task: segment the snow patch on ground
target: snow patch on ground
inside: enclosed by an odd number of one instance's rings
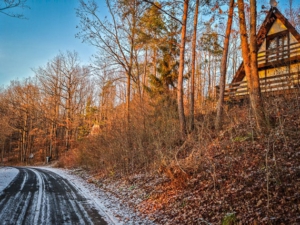
[[[19,171],[18,169],[9,167],[0,167],[0,194],[6,187],[10,186],[9,185],[16,176],[18,175]]]
[[[145,224],[150,225],[155,223],[145,218],[142,218],[135,212],[122,203],[120,200],[110,193],[102,190],[93,183],[87,183],[87,181],[78,176],[71,174],[71,171],[62,169],[47,167],[42,167],[42,169],[48,170],[56,173],[66,179],[70,182],[88,199],[93,202],[99,212],[108,223],[114,225],[122,225],[127,224],[125,225]]]

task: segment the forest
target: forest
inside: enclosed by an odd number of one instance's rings
[[[53,161],[58,167],[83,168],[96,176],[90,181],[95,183],[104,179],[124,179],[129,186],[135,186],[144,191],[145,197],[137,208],[161,224],[221,224],[269,224],[299,224],[300,202],[300,153],[299,88],[267,94],[263,92],[257,58],[259,41],[266,36],[266,31],[260,28],[271,21],[264,20],[276,7],[266,2],[251,0],[183,0],[179,1],[159,0],[106,0],[108,16],[104,16],[96,1],[80,0],[80,4],[75,13],[80,20],[76,37],[85,44],[93,46],[97,51],[89,65],[82,65],[77,51],[60,52],[46,64],[33,69],[34,76],[20,80],[14,80],[0,90],[0,163],[7,165],[43,165]],[[247,96],[234,99],[228,98],[228,86],[243,63]],[[300,29],[300,7],[296,1],[288,0],[285,8],[278,8],[296,30]],[[148,190],[146,179],[155,179],[154,191]],[[136,180],[136,174],[143,174],[142,178]],[[290,73],[298,73],[289,69]]]

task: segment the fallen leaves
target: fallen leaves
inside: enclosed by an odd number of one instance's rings
[[[117,179],[101,179],[102,187],[115,194],[125,204],[129,205],[158,224],[220,224],[223,219],[234,212],[235,224],[300,224],[300,146],[299,111],[287,106],[283,107],[280,115],[284,116],[284,120],[278,121],[277,125],[269,135],[256,137],[251,133],[246,121],[234,122],[230,129],[213,139],[200,141],[194,145],[190,155],[179,159],[180,166],[190,175],[181,180],[181,173],[176,163],[164,167],[161,174],[139,174]],[[246,112],[234,112],[245,116]],[[207,134],[207,139],[214,135]],[[278,112],[278,108],[273,111]]]

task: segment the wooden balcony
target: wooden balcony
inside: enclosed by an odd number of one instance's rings
[[[263,69],[272,68],[284,65],[288,65],[291,63],[298,62],[300,59],[300,43],[293,43],[293,44],[281,46],[280,47],[275,49],[271,49],[264,51],[258,52],[257,59],[258,63],[258,67],[259,69]]]
[[[295,72],[293,73],[289,73],[272,76],[263,78],[260,78],[260,83],[261,91],[262,93],[267,92],[284,92],[284,91],[298,88],[299,90],[300,80],[300,74],[299,72]],[[242,98],[247,95],[249,94],[247,86],[247,81],[241,81],[243,82],[238,82],[226,85],[225,94],[225,99],[227,100],[237,98]]]
[[[258,65],[259,71],[285,66],[289,69],[291,65],[296,63],[300,63],[300,43],[296,43],[288,46],[283,46],[277,49],[273,49],[261,52],[258,53]],[[293,71],[288,73],[286,72],[260,78],[260,82],[261,92],[264,93],[270,92],[275,93],[280,93],[290,91],[294,89],[299,89],[300,81],[300,65],[296,72],[293,70],[287,69],[287,71]],[[241,99],[248,95],[247,81],[241,81],[239,82],[235,82],[226,85],[225,90],[225,100],[237,99]],[[242,67],[239,69],[243,69]]]

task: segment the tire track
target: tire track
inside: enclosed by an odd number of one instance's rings
[[[98,213],[95,208],[89,205],[87,199],[84,198],[73,185],[71,185],[69,181],[50,171],[45,171],[40,169],[36,169],[45,176],[43,176],[47,181],[44,183],[49,183],[53,186],[58,187],[63,187],[62,189],[57,191],[64,193],[60,199],[54,198],[55,202],[59,203],[59,207],[65,212],[68,212],[68,218],[64,220],[69,222],[69,219],[74,222],[80,224],[93,224],[95,223],[100,225],[103,224],[107,224]]]
[[[0,219],[4,217],[4,221],[3,224],[32,224],[32,221],[30,221],[32,208],[35,204],[34,200],[36,192],[35,176],[33,172],[20,168],[16,168],[20,171],[15,180],[11,183],[9,187],[3,190],[3,192],[0,197]]]
[[[88,224],[107,225],[93,205],[89,204],[88,200],[80,194],[78,190],[67,180],[58,175],[53,172],[35,168],[18,167],[19,173],[7,188],[0,193],[0,224],[33,225],[48,224]]]
[[[37,177],[39,190],[38,191],[38,197],[35,209],[34,218],[33,224],[39,224],[38,221],[40,217],[43,218],[44,218],[44,208],[42,204],[42,199],[45,191],[44,187],[44,183],[42,178],[40,174],[36,170],[32,169],[28,169],[34,172],[36,176]],[[41,213],[42,210],[42,215]]]

